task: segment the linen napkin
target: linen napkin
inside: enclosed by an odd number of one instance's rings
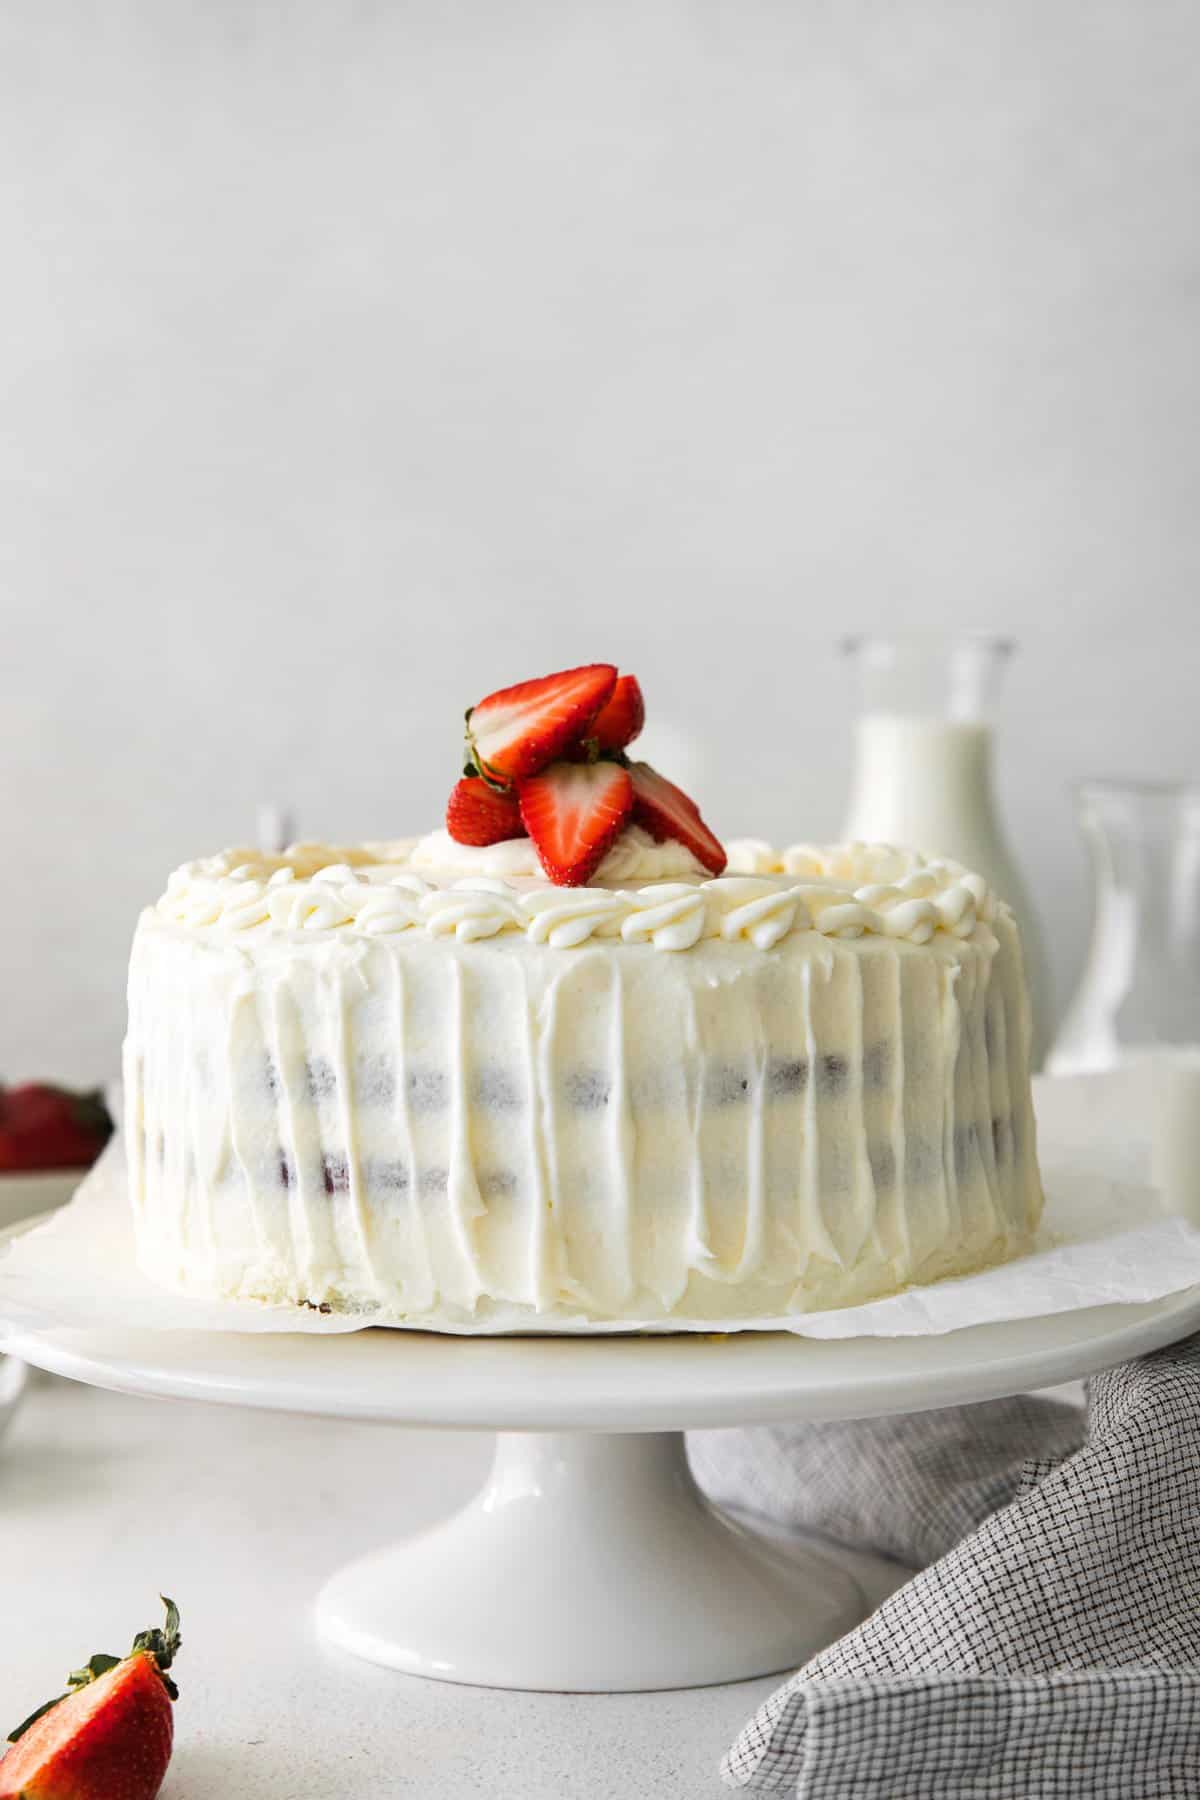
[[[909,1560],[937,1557],[856,1629],[813,1659],[768,1699],[734,1742],[722,1770],[730,1785],[818,1800],[1125,1800],[1193,1800],[1200,1792],[1200,1335],[1099,1377],[1090,1384],[1084,1442],[1065,1406],[1029,1398],[861,1424],[693,1434],[689,1443],[697,1477],[713,1496]]]

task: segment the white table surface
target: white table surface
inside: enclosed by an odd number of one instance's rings
[[[466,1499],[482,1479],[491,1450],[486,1435],[427,1432],[124,1396],[36,1375],[23,1408],[0,1447],[0,1550],[6,1626],[0,1637],[0,1700],[4,1730],[59,1688],[67,1672],[99,1649],[121,1653],[137,1630],[159,1622],[161,1590],[178,1600],[184,1617],[176,1748],[162,1800],[384,1800],[407,1794],[438,1800],[485,1794],[492,1800],[704,1800],[728,1793],[716,1775],[720,1756],[777,1678],[715,1688],[642,1695],[552,1695],[474,1689],[398,1675],[326,1649],[316,1639],[309,1605],[319,1582],[352,1555],[436,1520]],[[845,1557],[876,1602],[902,1580],[904,1572],[878,1558]]]

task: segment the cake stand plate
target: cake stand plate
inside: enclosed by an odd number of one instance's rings
[[[445,1523],[359,1560],[332,1576],[317,1598],[318,1626],[327,1640],[371,1661],[425,1676],[491,1686],[545,1690],[632,1691],[723,1682],[795,1667],[859,1620],[865,1606],[852,1578],[821,1549],[765,1533],[710,1506],[691,1479],[684,1450],[684,1428],[863,1417],[997,1397],[1077,1378],[1168,1344],[1200,1327],[1200,1288],[1162,1300],[974,1327],[940,1337],[812,1340],[790,1335],[470,1338],[381,1330],[325,1335],[76,1329],[65,1319],[40,1329],[0,1327],[0,1348],[54,1373],[120,1391],[403,1424],[497,1431],[495,1464],[481,1494]]]

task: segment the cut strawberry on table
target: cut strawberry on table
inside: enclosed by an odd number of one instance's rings
[[[727,860],[723,846],[703,820],[694,802],[680,789],[660,775],[648,763],[638,762],[629,765],[634,795],[632,815],[635,823],[642,825],[659,842],[669,839],[682,843],[713,876],[721,875]]]
[[[447,805],[446,826],[451,838],[464,845],[485,846],[524,836],[525,831],[515,793],[508,790],[499,790],[479,776],[467,776],[458,781]]]
[[[587,728],[587,738],[596,741],[600,751],[621,751],[640,734],[645,722],[644,700],[637,678],[631,675],[625,675],[618,678],[610,698]]]
[[[547,874],[556,885],[575,886],[587,884],[629,818],[635,795],[629,771],[618,763],[599,761],[584,764],[560,761],[517,785],[522,819]]]
[[[484,699],[467,714],[468,757],[481,774],[503,785],[534,774],[557,758],[568,746],[586,736],[593,720],[612,695],[618,675],[615,666],[595,663],[503,688]]]
[[[100,1091],[77,1092],[45,1083],[28,1083],[10,1088],[0,1084],[0,1171],[86,1168],[96,1160],[114,1128]]]
[[[168,1673],[180,1645],[179,1614],[174,1602],[164,1598],[166,1626],[139,1634],[124,1660],[100,1653],[68,1678],[70,1692],[41,1708],[11,1734],[10,1747],[0,1760],[0,1800],[155,1800],[165,1775],[173,1746],[173,1707],[178,1692]]]

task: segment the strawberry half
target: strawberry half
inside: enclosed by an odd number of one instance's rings
[[[668,839],[682,843],[713,876],[720,875],[726,866],[726,854],[722,845],[703,820],[694,802],[680,789],[660,775],[648,763],[631,763],[629,770],[634,791],[633,820],[648,830],[658,843]]]
[[[615,666],[597,663],[554,674],[497,691],[480,702],[467,715],[468,757],[481,773],[507,783],[535,774],[556,758],[569,745],[587,735],[588,727],[612,695],[617,677]]]
[[[614,762],[577,763],[560,761],[518,784],[518,795],[522,820],[550,880],[557,885],[578,886],[588,882],[630,816],[635,795],[629,771]]]
[[[625,675],[618,678],[610,698],[588,727],[587,737],[596,741],[601,751],[621,751],[640,734],[645,722],[645,706],[639,683],[633,675]]]
[[[453,840],[465,845],[485,846],[525,835],[516,795],[510,790],[499,790],[479,776],[468,776],[459,780],[451,794],[446,811],[446,827]]]
[[[69,1693],[40,1709],[10,1736],[11,1746],[0,1760],[0,1800],[155,1800],[165,1775],[173,1745],[173,1703],[178,1691],[167,1672],[180,1645],[178,1609],[166,1599],[166,1628],[140,1633],[126,1659],[100,1654],[69,1677]]]

